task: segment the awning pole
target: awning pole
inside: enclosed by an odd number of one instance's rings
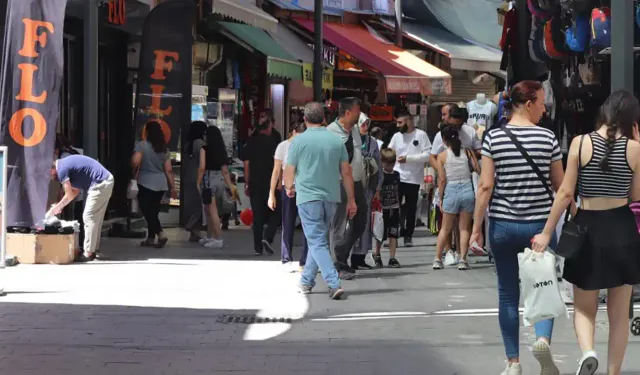
[[[313,76],[314,101],[319,102],[323,101],[322,89],[323,57],[323,0],[314,0],[314,53]]]
[[[633,16],[634,14],[634,3],[631,1],[611,1],[612,16],[611,39],[611,91],[622,89],[628,90],[633,93],[634,87],[634,71],[633,67],[634,61],[634,29],[635,25]]]
[[[98,103],[98,77],[99,55],[98,51],[99,35],[99,21],[98,4],[93,1],[85,1],[84,5],[83,36],[83,92],[84,96],[83,101],[83,145],[84,155],[97,159],[99,156],[98,150],[99,128]]]
[[[395,14],[396,12],[395,21],[395,27],[396,45],[401,48],[402,48],[403,42],[402,19],[402,9],[401,0],[395,0]]]

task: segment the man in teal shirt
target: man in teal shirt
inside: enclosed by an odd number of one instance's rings
[[[341,201],[340,185],[341,181],[347,194],[347,214],[353,218],[357,210],[354,195],[354,184],[346,149],[340,137],[328,131],[322,125],[324,121],[324,109],[321,103],[310,103],[305,106],[304,115],[307,130],[293,139],[288,152],[284,176],[285,189],[291,198],[295,195],[299,213],[309,248],[306,264],[302,273],[300,287],[302,293],[309,294],[315,284],[315,279],[319,268],[329,288],[329,298],[340,299],[344,292],[340,285],[340,281],[330,253],[328,238],[330,226],[338,205]]]

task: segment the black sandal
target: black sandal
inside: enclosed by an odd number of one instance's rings
[[[154,245],[157,248],[163,248],[166,244],[168,242],[168,238],[166,237],[162,238],[160,238],[158,239],[158,243]]]
[[[142,247],[152,247],[156,246],[156,245],[153,239],[147,239],[143,241],[142,241],[140,245]]]

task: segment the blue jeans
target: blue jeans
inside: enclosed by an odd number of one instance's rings
[[[499,323],[508,360],[519,357],[519,305],[520,297],[518,253],[523,252],[525,248],[531,246],[531,239],[537,234],[541,233],[545,225],[545,221],[535,222],[521,222],[490,219],[489,228],[489,236],[497,273],[499,301]],[[537,338],[546,338],[551,340],[554,323],[552,319],[539,322],[534,325]],[[554,234],[549,247],[555,247],[556,239]]]
[[[308,252],[306,262],[301,277],[301,284],[313,287],[315,284],[315,279],[319,268],[323,278],[331,289],[340,287],[340,283],[338,275],[331,256],[329,245],[329,233],[332,221],[338,204],[324,201],[310,201],[298,205],[298,213],[301,219],[303,229],[308,245]]]

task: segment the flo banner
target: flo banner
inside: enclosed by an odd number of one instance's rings
[[[196,2],[189,0],[171,0],[162,3],[152,9],[145,22],[142,35],[135,109],[135,126],[144,139],[144,125],[152,120],[158,122],[161,126],[170,150],[177,152],[181,126],[189,123],[191,119],[192,46],[192,31],[196,8]]]
[[[2,54],[0,85],[0,144],[7,147],[8,176],[6,198],[2,209],[6,208],[6,226],[30,227],[45,217],[46,207],[59,111],[59,95],[63,73],[63,30],[65,9],[67,0],[8,0]]]

